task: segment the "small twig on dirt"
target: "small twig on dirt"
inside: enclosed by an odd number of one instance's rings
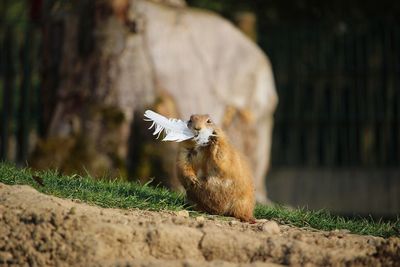
[[[32,175],[32,179],[37,182],[40,186],[45,186],[42,178],[36,175]]]

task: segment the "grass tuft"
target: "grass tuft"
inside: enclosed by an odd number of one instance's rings
[[[76,174],[71,176],[62,175],[56,171],[40,171],[36,172],[29,169],[19,169],[12,165],[4,163],[0,163],[0,182],[10,185],[29,185],[43,193],[63,198],[74,199],[78,199],[87,203],[96,205],[107,208],[120,208],[124,209],[135,208],[157,211],[164,210],[169,210],[176,211],[184,209],[192,209],[186,204],[183,196],[160,187],[155,188],[147,185],[141,185],[137,183],[117,180],[112,181],[100,180],[95,180],[88,176],[84,177]],[[381,236],[381,237],[400,236],[400,219],[389,221],[375,221],[370,218],[344,218],[339,216],[333,215],[326,211],[312,211],[304,209],[290,209],[280,206],[269,207],[257,205],[255,212],[256,219],[272,219],[281,223],[301,227],[311,228],[323,230],[346,229],[355,234]]]

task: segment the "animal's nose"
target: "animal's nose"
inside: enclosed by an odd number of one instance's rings
[[[195,125],[194,130],[199,131],[200,131],[200,127],[196,126]]]

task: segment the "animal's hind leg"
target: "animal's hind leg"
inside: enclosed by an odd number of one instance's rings
[[[249,201],[243,200],[239,200],[241,201],[236,201],[236,203],[232,206],[231,215],[234,217],[239,219],[244,222],[255,223],[255,220],[253,214],[253,209],[254,205]]]

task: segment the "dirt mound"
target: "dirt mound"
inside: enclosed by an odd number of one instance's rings
[[[277,264],[303,265],[307,264],[326,265],[364,265],[377,266],[382,265],[393,266],[400,261],[400,240],[396,238],[386,239],[368,236],[360,236],[349,234],[345,231],[337,231],[327,232],[306,230],[282,225],[278,225],[274,222],[262,220],[252,225],[239,222],[235,220],[228,221],[214,220],[210,218],[189,218],[187,212],[155,212],[131,210],[105,209],[77,202],[44,195],[27,186],[8,186],[0,183],[0,265],[63,266],[228,266],[273,266]]]

